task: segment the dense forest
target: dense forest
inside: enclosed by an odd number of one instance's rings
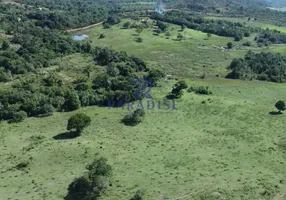
[[[265,53],[256,54],[250,51],[245,55],[244,59],[234,59],[229,67],[232,72],[227,75],[227,78],[240,79],[244,79],[249,80],[253,79],[269,81],[282,83],[286,82],[286,56],[282,56],[281,54]]]
[[[142,60],[132,56],[128,56],[125,52],[119,52],[106,48],[97,48],[93,51],[94,55],[94,60],[97,64],[106,68],[105,73],[98,73],[92,82],[88,81],[88,74],[85,78],[74,81],[73,83],[65,82],[60,79],[54,74],[50,74],[41,78],[34,77],[21,80],[13,84],[12,88],[7,90],[1,91],[0,97],[0,101],[3,102],[3,108],[0,112],[0,118],[3,120],[8,120],[12,122],[17,119],[19,114],[26,116],[38,116],[38,117],[50,115],[55,111],[70,111],[75,110],[83,106],[89,106],[94,105],[103,106],[107,106],[109,101],[119,102],[117,106],[121,106],[125,103],[134,101],[134,90],[141,85],[135,84],[134,83],[138,78],[142,77],[142,72],[146,79],[147,80],[156,81],[158,77],[162,77],[162,73],[158,73],[155,71],[150,71]]]

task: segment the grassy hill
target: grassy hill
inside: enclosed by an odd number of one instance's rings
[[[76,112],[83,112],[92,118],[91,126],[84,131],[83,136],[75,139],[53,139],[57,135],[65,133],[67,120],[73,113],[56,113],[53,117],[43,118],[30,118],[17,125],[1,123],[1,157],[2,161],[1,170],[1,187],[0,192],[3,199],[62,199],[67,191],[67,187],[74,179],[82,174],[86,165],[98,154],[107,157],[113,168],[112,186],[101,199],[130,199],[137,189],[145,189],[146,199],[176,199],[180,197],[184,199],[282,199],[279,195],[286,192],[285,177],[285,153],[277,144],[285,137],[283,133],[284,127],[285,115],[269,115],[268,113],[274,110],[275,99],[285,99],[285,85],[262,82],[247,82],[218,79],[188,81],[188,85],[209,85],[214,95],[208,96],[200,96],[186,92],[182,98],[176,102],[178,109],[167,114],[156,111],[148,111],[144,122],[135,127],[127,127],[119,122],[127,111],[109,110],[108,108],[90,107],[82,109]],[[155,100],[163,99],[167,91],[171,91],[172,81],[161,81],[159,87],[152,89],[151,93]],[[28,169],[20,170],[12,168],[23,161],[29,161]]]
[[[93,46],[108,46],[118,50],[124,50],[145,60],[150,68],[161,69],[172,76],[170,80],[161,80],[158,87],[152,88],[151,93],[155,101],[163,100],[170,91],[177,78],[186,80],[189,86],[209,86],[213,94],[208,96],[194,94],[185,92],[182,98],[175,101],[178,109],[168,113],[158,110],[148,111],[144,121],[135,127],[124,126],[120,121],[128,111],[101,107],[86,107],[74,112],[58,113],[46,118],[29,118],[18,124],[0,123],[0,137],[1,173],[0,194],[3,199],[39,200],[46,199],[60,200],[64,198],[70,183],[85,172],[85,168],[97,155],[106,157],[113,170],[112,185],[100,199],[109,200],[130,199],[139,188],[145,191],[144,199],[158,200],[169,199],[203,200],[216,199],[284,199],[286,190],[285,149],[282,148],[285,140],[285,115],[274,115],[276,100],[286,100],[286,85],[266,82],[252,81],[228,80],[221,78],[228,74],[226,68],[234,57],[242,57],[249,49],[255,52],[266,51],[281,52],[286,54],[285,45],[273,45],[267,48],[258,48],[255,43],[250,47],[241,46],[245,41],[253,41],[253,37],[245,38],[239,42],[234,42],[235,48],[230,50],[222,47],[226,47],[227,42],[233,42],[233,38],[220,37],[213,35],[208,39],[205,33],[188,29],[182,32],[186,40],[176,41],[180,27],[169,25],[171,35],[167,40],[165,35],[155,36],[151,28],[140,33],[143,43],[136,42],[137,35],[134,29],[122,29],[122,24],[106,29],[97,26],[74,34],[88,34]],[[53,65],[45,70],[55,72],[64,79],[71,81],[79,76],[77,70],[93,63],[90,56],[83,57],[80,53],[53,60]],[[91,124],[83,133],[81,137],[70,139],[66,137],[66,127],[68,118],[76,112],[83,112],[92,118]],[[105,33],[105,38],[97,39],[101,33]],[[96,66],[97,71],[103,70],[101,66]],[[58,73],[57,68],[63,69]]]

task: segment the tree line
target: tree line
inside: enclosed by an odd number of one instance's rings
[[[185,26],[191,29],[198,30],[203,32],[217,35],[221,36],[232,37],[237,41],[241,40],[244,37],[248,37],[253,33],[257,31],[257,29],[255,28],[246,26],[241,23],[222,20],[218,20],[206,19],[201,17],[195,16],[191,16],[187,13],[181,12],[171,11],[173,12],[169,12],[164,15],[160,15],[156,13],[152,14],[151,18],[165,22],[176,24],[181,26]]]
[[[279,54],[274,54],[269,52],[267,53],[261,52],[263,53],[256,54],[250,51],[243,58],[239,59],[235,58],[232,62],[228,68],[232,71],[227,75],[227,78],[238,79],[250,80],[254,79],[275,82],[282,83],[286,82],[286,56]]]

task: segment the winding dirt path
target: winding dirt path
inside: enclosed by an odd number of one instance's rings
[[[88,29],[96,26],[97,26],[101,25],[105,22],[103,21],[101,22],[87,26],[78,28],[71,29],[65,30],[68,32],[75,32],[76,31]]]

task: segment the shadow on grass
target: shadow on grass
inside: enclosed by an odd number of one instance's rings
[[[64,132],[66,133],[62,133],[52,137],[54,138],[52,139],[58,140],[62,140],[73,139],[80,136],[79,135],[79,134],[75,132]]]
[[[171,39],[174,41],[182,41],[182,39]]]
[[[284,114],[282,112],[278,111],[272,111],[268,113],[271,115],[279,115]]]

